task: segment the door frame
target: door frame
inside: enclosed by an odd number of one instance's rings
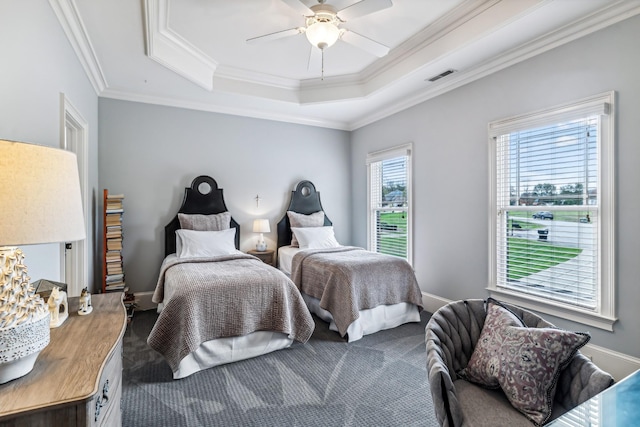
[[[67,292],[69,297],[79,296],[82,288],[89,286],[88,250],[89,246],[87,242],[90,236],[89,205],[88,154],[88,123],[65,95],[60,93],[61,113],[60,139],[62,149],[75,153],[77,157],[83,212],[85,227],[86,238],[72,243],[71,249],[66,249],[66,242],[61,243],[61,280],[67,284]]]

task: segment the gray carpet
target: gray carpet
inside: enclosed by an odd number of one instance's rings
[[[427,381],[424,330],[429,314],[423,313],[421,322],[403,325],[392,330],[382,331],[350,344],[341,339],[337,333],[329,330],[326,323],[316,318],[316,329],[311,339],[305,344],[296,343],[292,347],[255,358],[209,369],[180,380],[173,380],[170,369],[162,357],[145,343],[157,315],[154,311],[137,312],[124,337],[123,361],[122,418],[124,427],[155,426],[432,426],[437,426]]]

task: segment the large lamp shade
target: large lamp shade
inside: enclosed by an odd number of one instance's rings
[[[0,140],[0,246],[11,246],[48,243],[80,240],[85,238],[85,229],[76,156],[71,152],[50,147],[4,140]]]

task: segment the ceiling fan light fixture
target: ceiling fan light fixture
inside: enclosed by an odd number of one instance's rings
[[[335,24],[328,22],[315,22],[306,28],[305,34],[310,43],[322,50],[331,46],[337,41],[340,36],[340,29]]]

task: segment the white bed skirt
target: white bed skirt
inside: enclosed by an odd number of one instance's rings
[[[285,333],[270,331],[257,331],[244,336],[221,338],[204,342],[193,352],[182,359],[178,367],[173,373],[173,379],[181,379],[200,371],[220,365],[252,358],[291,346],[294,340],[289,338]],[[157,307],[158,314],[162,311],[164,303],[160,303]]]
[[[182,359],[176,371],[173,372],[173,378],[176,379],[184,378],[192,374],[215,366],[247,359],[255,357],[291,346],[294,341],[286,336],[288,335],[278,332],[266,331],[258,331],[247,335],[236,337],[222,338],[205,342],[200,345],[196,350]]]
[[[405,323],[414,322],[420,322],[420,316],[418,306],[408,303],[399,303],[391,305],[382,305],[371,309],[361,310],[358,318],[354,322],[350,324],[347,330],[348,342],[353,342],[359,340],[365,335],[372,334],[379,331],[394,328]],[[329,323],[329,330],[338,331],[332,316],[330,312],[320,307],[320,300],[303,293],[302,296],[310,311],[312,313]]]

